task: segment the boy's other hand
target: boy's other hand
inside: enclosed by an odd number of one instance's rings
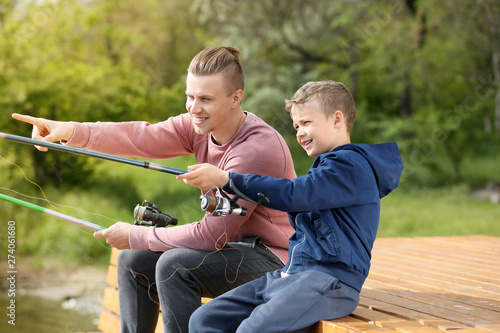
[[[229,179],[229,172],[220,169],[210,164],[206,163],[204,164],[200,164],[189,166],[188,169],[190,172],[175,176],[179,179],[183,180],[186,184],[194,186],[199,188],[203,191],[207,191],[215,187],[221,188],[228,183]]]

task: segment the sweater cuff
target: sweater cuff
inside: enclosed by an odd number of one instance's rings
[[[129,233],[129,243],[132,250],[149,249],[148,235],[149,229],[148,227],[133,225],[131,226]]]
[[[90,137],[90,127],[88,124],[76,122],[74,126],[74,131],[72,136],[68,141],[63,143],[71,146],[80,147],[84,147],[88,144]]]

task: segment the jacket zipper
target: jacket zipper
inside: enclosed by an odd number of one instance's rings
[[[307,234],[303,233],[303,240],[299,243],[298,243],[293,247],[290,258],[289,266],[286,272],[284,273],[288,274],[292,266],[294,256],[294,252],[295,252],[297,246],[301,245],[305,240],[306,239],[306,235]],[[297,221],[298,215],[297,215],[294,220],[296,227],[302,231],[302,230],[298,224]]]

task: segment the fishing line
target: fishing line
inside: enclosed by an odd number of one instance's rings
[[[17,167],[21,172],[23,176],[27,181],[36,186],[39,188],[42,194],[46,201],[54,207],[56,207],[49,201],[40,185],[39,185],[35,182],[30,180],[26,175],[23,169],[17,164],[13,162],[8,160],[0,154],[0,157],[5,161]]]
[[[54,211],[11,197],[0,194],[3,200],[18,204],[23,206],[46,214],[56,218],[70,222],[82,232],[91,235],[94,233],[86,230],[90,227],[97,230],[103,227],[94,224],[83,220]],[[72,209],[87,214],[102,217],[112,221],[118,221],[100,214],[92,213],[70,206],[59,204],[48,199],[42,187],[35,182],[29,179],[21,166],[7,159],[0,154],[0,158],[6,162],[17,167],[22,174],[25,180],[34,185],[39,189],[43,196],[43,198],[31,196],[24,194],[9,188],[0,187],[0,189],[10,191],[22,196],[33,199],[41,200],[45,201],[54,208],[57,206]],[[96,239],[99,244],[105,248],[110,249],[111,247],[106,244],[103,244],[100,239]]]
[[[139,275],[146,279],[147,283],[147,290],[148,298],[154,303],[160,306],[160,303],[154,299],[151,290],[154,285],[159,283],[155,282],[157,281],[151,283],[148,277],[144,274],[134,271],[129,268],[121,261],[122,266],[128,271],[134,275]],[[192,268],[188,268],[180,267],[174,270],[174,272],[166,279],[158,282],[160,283],[166,282],[169,280],[180,270],[183,269],[189,271],[198,269],[203,263],[208,256],[212,254],[220,251],[220,249],[215,250],[217,251],[210,252],[205,255],[199,265]],[[164,325],[168,324],[172,317],[175,322],[179,331],[182,331],[174,313],[169,307],[160,309],[163,311],[168,311],[170,314],[168,321],[164,322]],[[155,293],[158,294],[158,292]]]
[[[44,198],[39,197],[31,196],[24,194],[9,188],[0,187],[0,189],[10,191],[24,197],[37,200],[41,200],[45,201],[54,208],[59,207],[66,208],[86,214],[107,219],[114,222],[118,222],[119,220],[114,219],[101,214],[94,213],[88,212],[78,208],[70,206],[57,203],[48,199],[44,191],[41,186],[27,177],[22,167],[15,163],[7,159],[0,154],[0,158],[9,163],[15,166],[19,169],[23,176],[25,180],[38,187]]]
[[[119,220],[114,219],[101,214],[88,212],[78,208],[66,205],[61,204],[44,198],[33,196],[27,195],[9,188],[1,187],[0,186],[0,190],[9,191],[23,197],[36,200],[41,200],[46,201],[51,205],[74,210],[84,214],[91,215],[102,218],[107,219],[113,222],[119,222]]]
[[[202,266],[208,256],[222,251],[227,243],[227,233],[225,232],[216,240],[215,245],[216,250],[208,253],[203,257],[200,263],[196,266],[191,268],[179,267],[175,269],[169,277],[165,279],[160,281],[156,281],[150,284],[148,288],[148,295],[153,302],[154,302],[150,295],[150,290],[153,285],[166,282],[172,278],[177,272],[181,270],[190,271],[196,270]],[[219,248],[217,244],[222,237],[226,236],[226,240],[223,246]],[[225,274],[226,279],[229,283],[233,283],[235,280],[232,282],[227,279],[227,268],[228,262],[226,256],[222,255],[224,258],[226,263]],[[239,268],[243,261],[243,255],[237,267],[237,271],[239,271]],[[238,250],[242,252],[240,249],[233,249]],[[228,250],[234,250],[232,249],[225,249]]]
[[[163,283],[169,281],[179,270],[192,271],[198,269],[202,266],[208,256],[216,253],[220,253],[223,257],[226,263],[226,266],[224,270],[224,273],[226,281],[231,284],[235,282],[238,276],[239,270],[243,262],[244,257],[242,249],[232,248],[223,248],[228,244],[228,239],[226,231],[224,231],[215,242],[215,246],[216,250],[207,253],[202,259],[200,263],[196,266],[191,268],[179,267],[175,269],[169,277],[160,281],[156,281],[151,283],[149,279],[146,275],[132,270],[126,266],[123,262],[121,263],[124,268],[133,274],[139,275],[145,278],[148,286],[147,290],[149,299],[156,304],[161,305],[153,297],[151,293],[151,288],[156,284]],[[230,281],[227,275],[227,271],[229,263],[227,259],[221,252],[225,250],[236,250],[240,251],[242,255],[241,259],[236,268],[236,275],[234,280]],[[223,236],[225,239],[224,243],[221,247],[217,245]]]

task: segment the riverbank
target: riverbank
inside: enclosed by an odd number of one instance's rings
[[[17,265],[17,274],[15,274],[15,296],[9,295],[9,287],[3,280],[0,289],[2,290],[1,303],[9,304],[13,299],[16,305],[15,314],[15,323],[8,332],[24,333],[33,332],[86,332],[97,331],[97,325],[102,305],[102,299],[107,273],[105,268],[85,267],[76,268],[60,264],[46,265],[42,268],[35,268],[30,264]],[[8,272],[5,262],[0,262],[0,269],[4,272]]]

